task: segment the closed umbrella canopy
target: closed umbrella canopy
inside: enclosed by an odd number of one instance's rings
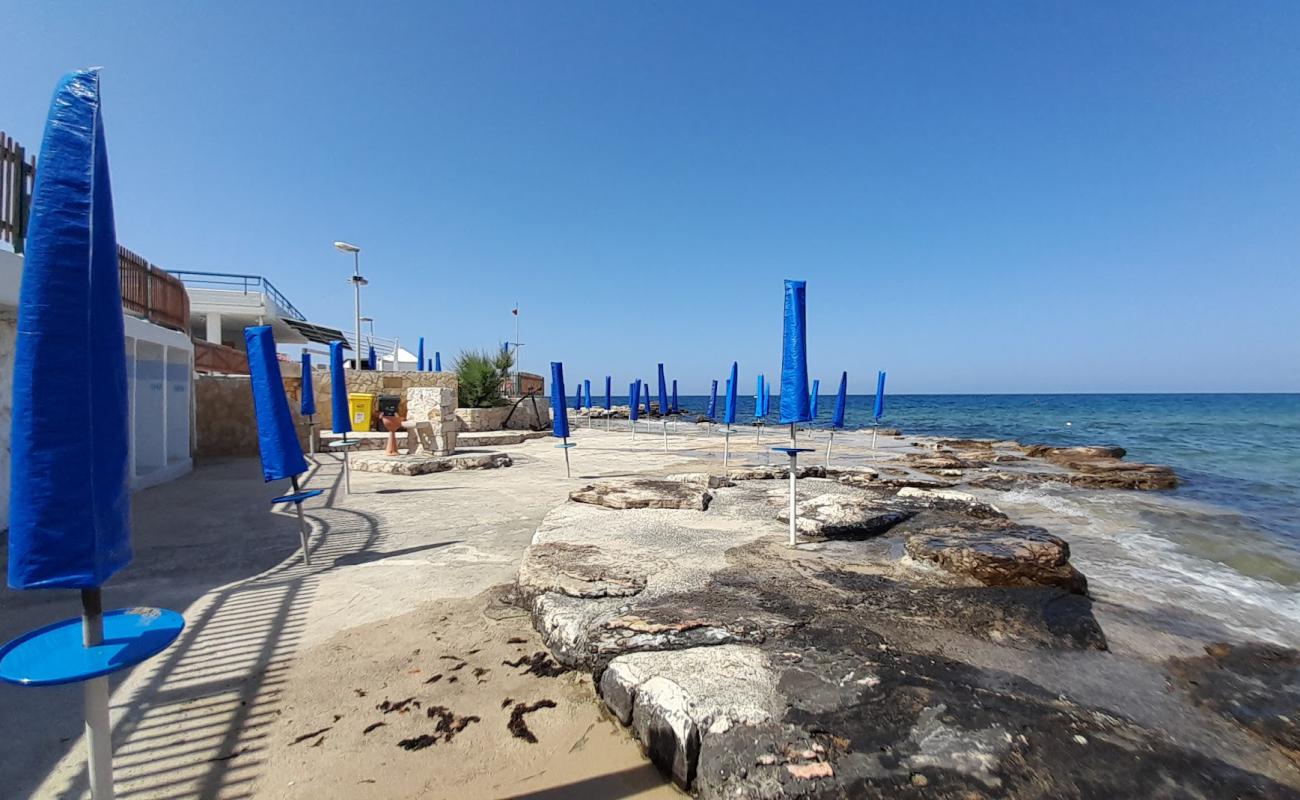
[[[641,388],[641,381],[638,379],[629,384],[629,396],[630,420],[634,422],[638,420]]]
[[[846,402],[847,380],[847,371],[842,373],[836,398],[836,402],[833,414],[832,425],[835,429],[844,427],[845,419]]]
[[[575,393],[574,405],[573,407],[575,411],[580,410],[582,406],[582,384],[578,384]]]
[[[304,349],[301,358],[301,398],[300,413],[304,416],[312,416],[317,413],[315,403],[312,365],[310,353]]]
[[[763,375],[759,374],[757,378],[757,382],[755,398],[755,417],[760,419],[766,416],[766,409],[765,411],[767,393],[764,387],[765,379]]]
[[[441,372],[442,370],[440,352],[435,350],[434,361],[434,371]]]
[[[813,379],[810,398],[810,420],[815,420],[817,416],[817,412],[819,388],[819,380]]]
[[[711,420],[716,419],[718,382],[716,379],[711,381],[711,388],[710,399],[706,416]]]
[[[677,380],[673,378],[672,382],[670,408],[672,413],[678,413],[679,409],[678,403]]]
[[[734,361],[730,373],[730,377],[727,379],[724,412],[724,424],[729,426],[734,424],[736,419],[737,403],[737,398],[738,364]]]
[[[372,370],[372,371],[377,369],[377,364],[376,353],[372,344],[368,351],[368,360],[367,369]]]
[[[806,334],[806,281],[786,280],[783,332],[782,368],[779,423],[786,424],[811,420],[809,405],[809,387],[807,369]]]
[[[661,416],[669,414],[669,408],[667,394],[667,389],[664,371],[664,366],[661,362],[658,366],[658,392],[659,412]]]
[[[307,465],[300,446],[285,392],[271,326],[250,326],[244,330],[262,467],[264,481],[268,482],[298,475],[306,471]]]
[[[130,562],[129,427],[123,324],[116,239],[97,70],[86,70],[67,74],[56,88],[44,134],[29,217],[14,356],[8,580],[11,588],[97,588]]]
[[[605,381],[605,399],[604,408],[607,412],[612,409],[612,376],[607,375]]]
[[[883,416],[884,406],[884,392],[886,376],[885,370],[878,373],[878,381],[873,410],[873,416],[877,421]]]
[[[650,416],[651,412],[651,396],[650,385],[646,381],[641,381],[641,385],[643,389],[644,405],[645,415]]]
[[[584,379],[583,384],[583,404],[586,409],[592,409],[591,383],[589,379]]]
[[[330,345],[331,400],[332,432],[338,434],[344,434],[351,431],[350,416],[345,375],[343,364],[343,351],[344,343],[340,341],[332,341]]]
[[[566,396],[564,386],[563,368],[561,362],[551,362],[552,380],[551,400],[553,423],[552,430],[555,437],[567,439],[569,432],[568,418],[565,403]]]
[[[424,337],[420,336],[418,340],[417,357],[417,371],[425,371],[424,342]]]

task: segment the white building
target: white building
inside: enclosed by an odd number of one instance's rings
[[[131,483],[134,490],[165,482],[192,470],[191,435],[193,424],[193,345],[186,333],[159,325],[124,311],[125,342],[131,421]],[[23,257],[0,249],[0,531],[8,527],[10,476],[10,435],[17,312]]]

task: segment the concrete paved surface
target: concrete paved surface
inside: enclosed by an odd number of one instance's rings
[[[542,517],[585,479],[699,469],[696,455],[719,450],[721,438],[698,436],[694,425],[682,425],[670,438],[671,454],[662,451],[662,437],[574,428],[573,479],[565,480],[563,454],[548,437],[505,448],[516,461],[512,468],[410,477],[353,473],[353,495],[344,494],[339,461],[332,455],[317,456],[305,485],[327,489],[326,495],[305,505],[313,527],[311,567],[299,556],[296,523],[290,511],[272,512],[268,501],[288,487],[262,484],[256,460],[240,459],[204,464],[183,479],[135,495],[133,513],[135,560],[104,588],[106,608],[149,604],[183,611],[188,625],[174,646],[140,667],[114,677],[112,703],[118,791],[121,797],[248,797],[266,762],[254,752],[277,713],[276,699],[298,654],[345,629],[393,618],[429,600],[470,597],[513,578],[521,554]],[[79,687],[25,688],[0,685],[0,732],[7,748],[0,762],[0,784],[6,797],[87,797]],[[17,592],[0,590],[0,636],[6,639],[40,625],[80,613],[75,592]]]

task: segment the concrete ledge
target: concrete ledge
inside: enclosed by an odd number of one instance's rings
[[[549,431],[512,431],[503,431],[462,432],[458,434],[458,444],[470,447],[484,447],[520,444],[527,440],[537,438],[543,438],[550,435]]]

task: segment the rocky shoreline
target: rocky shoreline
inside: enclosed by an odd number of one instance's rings
[[[835,470],[813,465],[800,470],[797,549],[785,546],[788,499],[784,467],[733,468],[727,478],[701,473],[595,482],[577,489],[540,524],[518,574],[516,596],[560,664],[592,673],[605,706],[634,733],[659,768],[698,797],[1295,797],[1300,778],[1297,756],[1300,660],[1293,651],[1269,648],[1267,658],[1218,644],[1202,658],[1162,659],[1146,652],[1113,652],[1093,609],[1086,577],[1071,562],[1068,542],[1043,527],[1021,524],[998,508],[999,490],[1041,482],[1090,489],[1159,490],[1178,485],[1172,468],[1124,461],[1122,448],[1046,448],[1007,442],[931,440],[912,442],[911,452],[869,467]]]

